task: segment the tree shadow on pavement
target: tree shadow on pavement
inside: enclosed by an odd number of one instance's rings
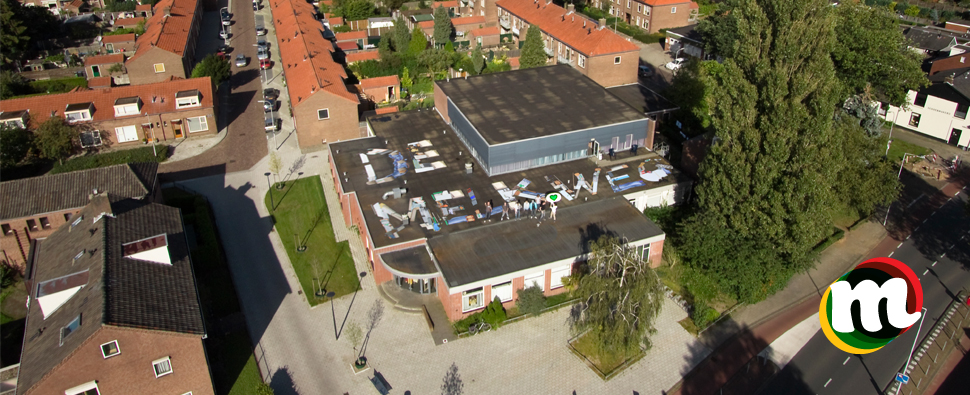
[[[911,236],[915,246],[926,259],[932,262],[945,258],[960,263],[963,270],[970,270],[970,227],[970,216],[965,209],[965,205],[968,198],[965,190],[957,197],[953,199],[953,193],[945,194],[939,191],[932,197],[934,209],[942,205],[933,215],[933,219],[950,221],[943,226],[922,227]],[[956,177],[952,177],[950,182],[966,182],[965,178],[970,171],[964,168],[964,171]]]
[[[223,106],[228,106],[228,116],[225,125],[232,125],[247,109],[250,104],[257,95],[257,91],[234,91],[229,96],[228,103],[219,103]],[[258,131],[258,125],[248,125],[244,126],[240,125],[238,126],[253,128],[254,131]],[[240,74],[245,73],[245,71],[240,73]],[[217,114],[217,119],[220,114]]]
[[[287,366],[283,366],[275,371],[271,379],[270,383],[274,393],[274,395],[300,395],[295,383]]]

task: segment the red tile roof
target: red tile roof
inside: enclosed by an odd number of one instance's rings
[[[151,11],[152,9],[152,5],[150,4],[139,4],[141,5],[137,5],[135,9],[137,11]]]
[[[366,89],[380,87],[392,86],[396,86],[400,84],[400,81],[397,75],[393,75],[391,76],[368,78],[360,80],[360,87]]]
[[[514,57],[508,59],[510,66],[514,67],[512,68],[517,68],[519,65],[519,57]]]
[[[344,41],[348,41],[362,39],[367,39],[368,36],[366,31],[362,30],[361,31],[357,31],[338,33],[335,34],[335,40],[338,42]]]
[[[137,17],[135,18],[128,18],[116,19],[114,22],[114,26],[134,26],[146,18],[142,17]]]
[[[171,7],[170,16],[166,17],[164,12],[155,13],[146,23],[145,33],[138,38],[136,52],[129,61],[136,59],[154,47],[157,47],[183,57],[199,0],[161,0],[155,6],[161,10]]]
[[[434,21],[421,21],[423,22],[418,22],[419,27],[420,27],[423,29],[428,29],[433,28],[434,25]]]
[[[79,9],[84,3],[84,1],[82,0],[74,0],[66,7],[68,7],[76,9]]]
[[[342,42],[336,43],[336,47],[346,52],[347,51],[355,51],[360,49],[357,44],[356,42],[350,41],[344,41],[346,42]]]
[[[699,9],[699,4],[695,2],[691,2],[689,6],[689,9]]]
[[[104,43],[115,43],[128,42],[132,42],[136,40],[136,35],[132,33],[130,34],[115,35],[107,36],[103,36],[101,42]]]
[[[470,30],[467,34],[473,35],[476,37],[481,37],[495,35],[500,35],[502,30],[497,26],[492,26],[494,27],[489,27]]]
[[[388,107],[377,108],[374,112],[378,115],[385,114],[394,113],[398,112],[398,107],[396,106],[390,106]]]
[[[537,26],[544,32],[587,56],[593,56],[633,51],[638,51],[639,47],[608,29],[597,29],[597,23],[589,20],[580,14],[573,13],[567,16],[567,10],[554,4],[547,4],[541,1],[537,3],[527,0],[498,0],[496,5],[531,24]]]
[[[354,53],[347,54],[345,58],[346,63],[348,64],[360,61],[371,60],[376,60],[380,59],[379,52],[377,51],[362,51]]]
[[[328,20],[332,27],[333,26],[339,26],[344,24],[344,20],[343,17],[332,17],[328,19]]]
[[[325,92],[345,99],[354,103],[359,103],[358,96],[348,90],[344,81],[347,77],[343,66],[333,60],[332,54],[335,50],[333,44],[323,37],[323,26],[315,18],[316,11],[311,3],[301,0],[270,0],[278,45],[282,58],[279,64],[285,74],[291,104],[298,106],[314,94]]]
[[[112,83],[112,77],[104,76],[106,77],[96,77],[88,79],[87,82],[89,88],[103,88],[110,87]]]
[[[454,26],[465,25],[479,24],[484,25],[486,21],[484,16],[474,16],[470,17],[466,17],[452,18],[451,21]]]
[[[124,54],[112,54],[110,55],[88,56],[84,58],[84,62],[85,66],[92,65],[112,64],[117,63],[124,63]]]
[[[692,2],[691,0],[639,0],[646,4],[652,6],[674,5]]]
[[[433,10],[439,7],[451,8],[458,7],[458,1],[444,1],[442,2],[434,2],[432,6]]]
[[[194,110],[213,107],[213,92],[210,77],[183,79],[143,85],[81,90],[67,93],[44,95],[0,101],[0,107],[7,111],[29,110],[31,123],[34,128],[51,117],[52,112],[63,118],[66,107],[71,104],[92,103],[94,110],[92,116],[94,121],[115,120],[114,105],[116,99],[139,96],[142,100],[141,113],[150,115],[180,111],[175,108],[175,94],[181,91],[198,90],[201,94],[201,106],[189,108],[185,110]],[[154,103],[152,97],[156,98]]]

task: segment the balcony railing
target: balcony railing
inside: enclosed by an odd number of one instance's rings
[[[572,66],[574,64],[574,60],[571,59],[571,58],[560,55],[557,59],[560,64],[567,64]]]
[[[519,36],[519,29],[516,27],[512,27],[511,30],[513,35],[518,36]]]
[[[501,27],[506,30],[510,30],[511,28],[511,24],[510,20],[506,17],[502,17],[499,22]]]
[[[546,54],[548,57],[552,57],[554,56],[554,52],[552,48],[548,47],[545,47],[544,49]]]

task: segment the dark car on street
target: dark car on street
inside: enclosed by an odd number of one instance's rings
[[[263,90],[263,100],[274,100],[278,99],[279,95],[280,92],[276,89],[272,88],[267,88]]]

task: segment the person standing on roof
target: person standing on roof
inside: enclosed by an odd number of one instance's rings
[[[539,205],[539,220],[540,222],[544,220],[545,218],[545,209],[547,205],[546,201],[544,199]]]
[[[518,201],[514,201],[510,204],[514,212],[515,218],[518,219],[520,218],[520,213],[521,205]]]
[[[510,219],[510,207],[508,203],[509,202],[504,202],[502,208],[502,214],[500,220]]]
[[[485,219],[486,221],[490,219],[491,214],[492,210],[492,204],[491,200],[487,200],[485,204]]]
[[[556,220],[557,205],[553,203],[551,203],[550,211],[551,211],[550,219],[554,221]]]

